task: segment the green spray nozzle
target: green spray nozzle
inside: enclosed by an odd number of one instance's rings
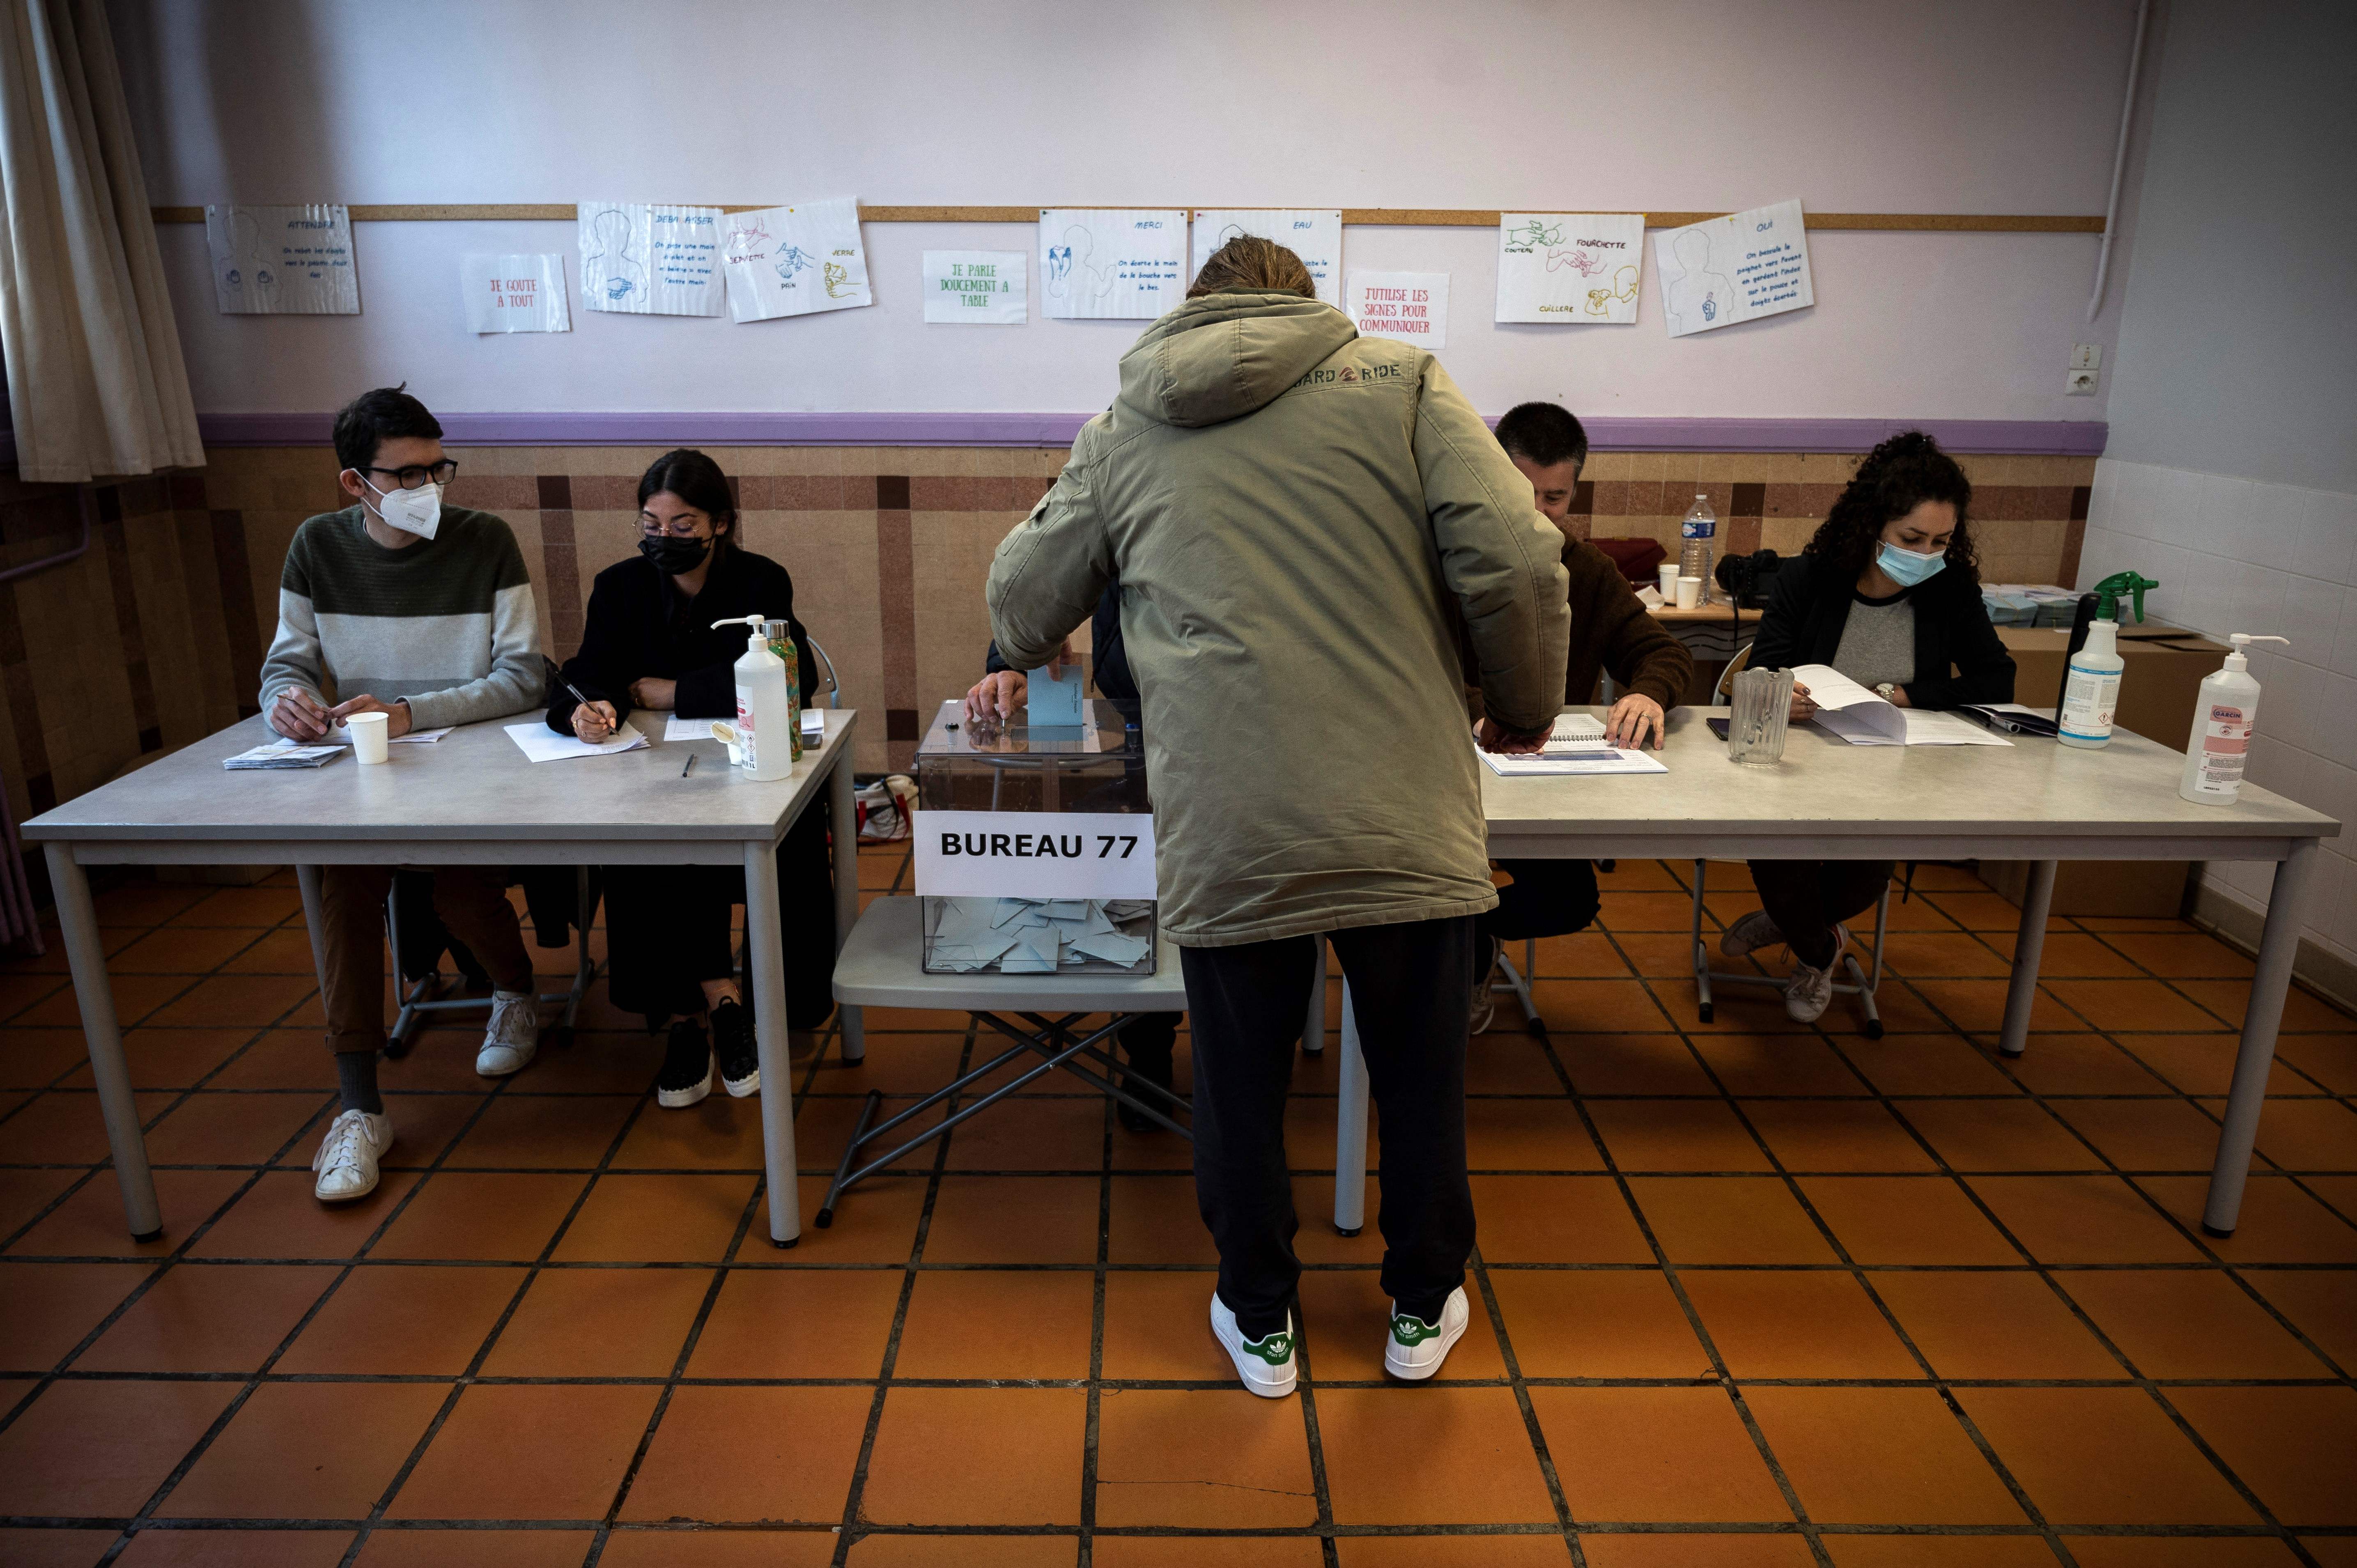
[[[2159,583],[2129,569],[2103,579],[2091,590],[2097,597],[2097,618],[2119,622],[2119,600],[2124,596],[2130,596],[2136,621],[2140,624],[2145,621],[2144,596],[2146,590],[2159,587]]]

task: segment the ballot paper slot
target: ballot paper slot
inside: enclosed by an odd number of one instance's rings
[[[1157,923],[1153,824],[1135,706],[1097,700],[1080,703],[1077,724],[1034,725],[1020,712],[1006,724],[974,723],[960,703],[945,703],[916,753],[919,801],[913,819],[915,890],[920,897],[923,970],[929,972],[1030,975],[1055,972],[1146,975],[1156,972]]]

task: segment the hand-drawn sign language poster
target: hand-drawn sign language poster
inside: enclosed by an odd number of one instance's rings
[[[1801,203],[1792,199],[1657,234],[1655,254],[1669,333],[1674,338],[1813,305],[1813,295]]]
[[[1558,324],[1634,324],[1637,319],[1644,222],[1642,214],[1556,214],[1501,213],[1495,321]]]
[[[305,206],[206,206],[205,212],[218,308],[223,314],[358,314],[360,306],[349,211],[344,205],[316,204]]]
[[[1074,209],[1040,210],[1039,266],[1043,315],[1054,318],[1144,319],[1157,317],[1183,299],[1186,271],[1187,219],[1185,210],[1132,210]]]
[[[733,317],[738,323],[868,306],[873,304],[855,198],[844,197],[726,215],[723,233],[728,302]]]
[[[576,206],[581,290],[589,309],[602,312],[710,316],[721,314],[726,297],[718,248],[723,215],[718,208],[587,201]]]

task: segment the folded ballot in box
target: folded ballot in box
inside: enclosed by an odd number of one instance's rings
[[[924,969],[930,972],[1152,974],[1156,969],[1157,931],[1153,827],[1135,706],[1097,700],[1082,703],[1080,725],[1044,726],[1018,717],[1004,725],[972,725],[958,703],[945,703],[916,753],[919,802],[913,816],[916,887],[920,901]]]

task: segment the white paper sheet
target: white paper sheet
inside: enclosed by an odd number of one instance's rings
[[[667,714],[664,739],[666,743],[714,739],[711,725],[719,721],[710,717],[684,718],[675,714]]]
[[[1643,214],[1554,214],[1502,213],[1495,321],[1558,324],[1633,324],[1637,321],[1643,240]]]
[[[522,332],[565,332],[571,330],[563,256],[559,253],[469,253],[460,258],[460,286],[469,330],[479,334]]]
[[[1820,707],[1813,722],[1853,745],[1876,746],[1942,745],[2009,746],[2013,743],[1955,714],[1900,708],[1826,665],[1803,665],[1792,670],[1796,683],[1808,687],[1810,698]]]
[[[550,730],[544,721],[502,726],[532,762],[538,763],[623,752],[649,746],[647,737],[626,721],[613,737],[606,742],[593,745],[570,736],[560,736]]]
[[[601,312],[709,316],[722,313],[726,291],[719,260],[720,209],[586,200],[576,207],[581,290],[588,308]]]
[[[1028,255],[1018,252],[974,251],[927,251],[922,252],[923,318],[927,323],[973,325],[1027,325],[1028,320]]]
[[[1657,234],[1654,250],[1669,335],[1680,337],[1812,306],[1813,295],[1801,203],[1792,199]]]
[[[728,306],[738,324],[873,305],[856,199],[845,196],[725,216],[722,240]]]
[[[1043,316],[1052,318],[1155,318],[1181,302],[1184,291],[1187,222],[1185,210],[1071,209],[1040,210],[1039,248]]]
[[[1433,351],[1445,347],[1448,306],[1448,274],[1351,271],[1348,278],[1347,311],[1361,334],[1397,338]]]
[[[222,314],[358,314],[360,306],[349,209],[339,203],[298,206],[207,205],[205,211],[218,308]]]
[[[414,730],[390,738],[391,745],[434,744],[451,733],[456,725],[447,725],[426,730]],[[327,739],[313,744],[350,746],[354,744],[351,731],[349,726],[331,727]]]
[[[1342,303],[1341,218],[1340,209],[1196,209],[1192,214],[1192,252],[1189,278],[1200,272],[1211,255],[1230,240],[1246,234],[1273,240],[1294,251],[1310,273],[1319,300],[1340,308]]]
[[[1501,777],[1598,774],[1666,773],[1666,766],[1660,759],[1639,751],[1609,747],[1598,742],[1577,751],[1558,751],[1552,749],[1538,755],[1505,756],[1484,750],[1479,753],[1482,761]]]

